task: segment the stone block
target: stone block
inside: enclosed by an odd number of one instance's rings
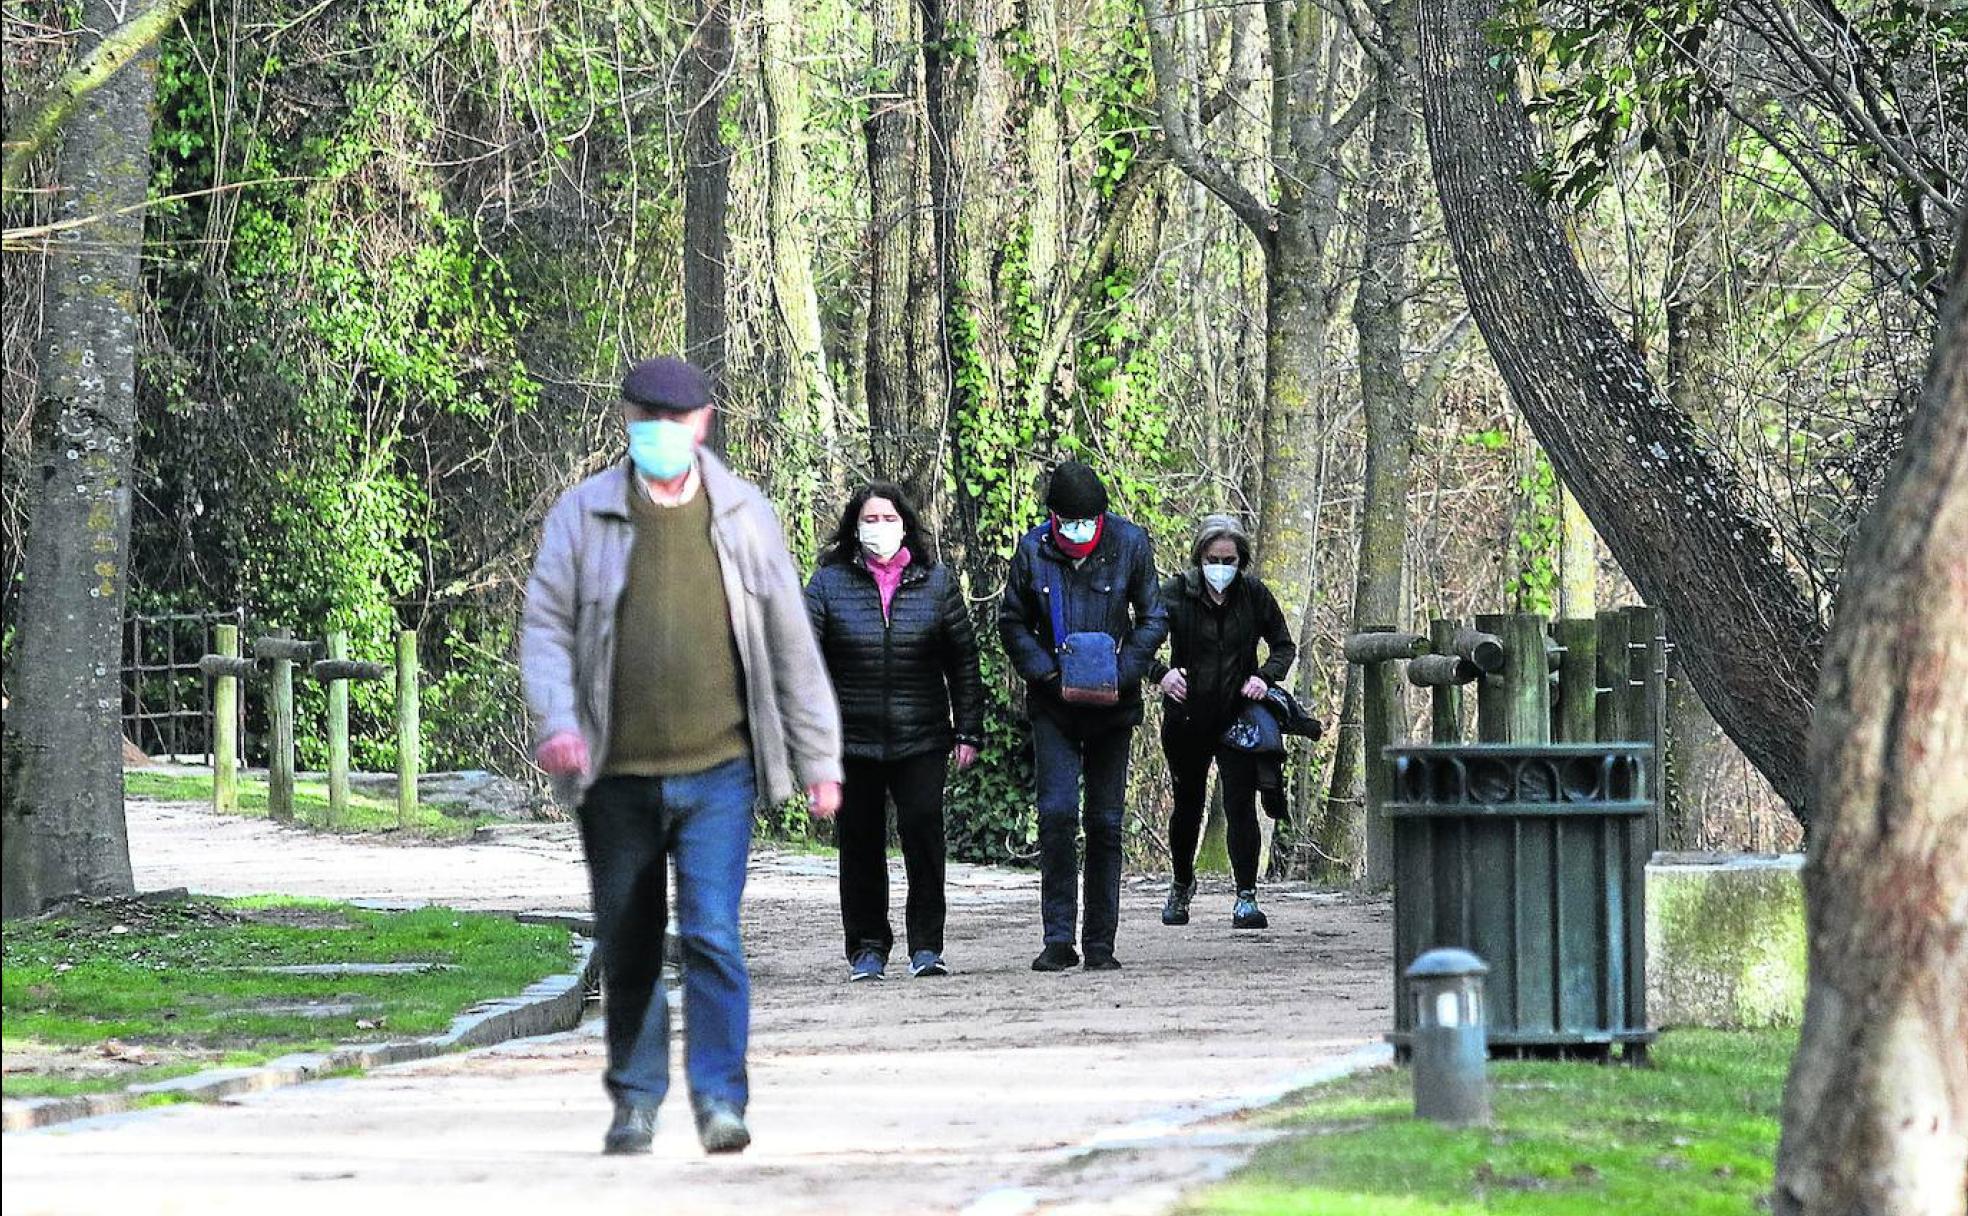
[[[1648,1018],[1657,1027],[1752,1028],[1799,1025],[1803,1014],[1807,957],[1800,855],[1657,853],[1647,868],[1646,919]]]

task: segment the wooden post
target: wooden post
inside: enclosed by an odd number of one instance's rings
[[[1431,741],[1440,744],[1452,744],[1461,742],[1461,688],[1455,685],[1439,685],[1431,688]],[[1453,654],[1457,626],[1455,621],[1437,618],[1431,621],[1430,633],[1433,650],[1439,654]]]
[[[1502,670],[1487,671],[1477,681],[1477,734],[1479,742],[1489,743],[1511,742],[1504,674]],[[1503,638],[1509,631],[1510,614],[1480,614],[1475,617],[1477,631]],[[1506,642],[1505,666],[1508,666]]]
[[[1653,758],[1647,767],[1647,793],[1655,802],[1655,835],[1652,847],[1659,848],[1671,835],[1665,820],[1665,800],[1661,797],[1662,751],[1662,727],[1665,699],[1665,643],[1661,610],[1646,606],[1634,606],[1623,609],[1628,625],[1628,722],[1635,740],[1654,744]]]
[[[215,678],[213,694],[213,810],[218,813],[232,813],[238,808],[238,721],[239,681],[235,676],[222,675]],[[215,653],[234,660],[240,656],[239,626],[230,624],[220,624],[215,627]]]
[[[274,822],[289,823],[294,822],[295,743],[295,714],[293,694],[293,663],[289,657],[275,657],[270,660],[271,710],[271,742],[269,758],[268,793],[269,816]],[[285,628],[270,630],[270,637],[280,640],[292,639],[292,630]]]
[[[1595,728],[1599,742],[1621,742],[1632,741],[1626,716],[1627,646],[1627,620],[1617,608],[1597,612],[1595,619],[1597,627]]]
[[[1591,619],[1567,619],[1556,622],[1557,639],[1564,652],[1560,659],[1557,723],[1557,737],[1560,742],[1594,742],[1596,734],[1595,713],[1597,680],[1596,647],[1597,643],[1596,622]]]
[[[1382,751],[1406,734],[1401,720],[1403,707],[1398,673],[1390,669],[1391,658],[1363,663],[1362,739],[1364,752],[1366,804],[1364,886],[1370,890],[1391,886],[1393,875],[1392,828],[1383,809],[1391,792],[1391,772]],[[1395,634],[1393,625],[1368,625],[1362,632]]]
[[[327,826],[332,830],[343,828],[349,821],[350,786],[349,685],[346,679],[334,679],[327,682],[327,706],[329,813]],[[326,636],[327,656],[332,662],[348,659],[348,638],[346,632],[332,631]]]
[[[1506,741],[1514,743],[1544,743],[1550,741],[1549,664],[1543,618],[1535,613],[1515,613],[1508,617],[1505,667],[1503,672],[1506,713]]]
[[[411,630],[403,630],[398,634],[396,661],[396,703],[398,766],[398,827],[408,828],[417,805],[417,787],[420,757],[420,724],[419,679],[416,633]]]

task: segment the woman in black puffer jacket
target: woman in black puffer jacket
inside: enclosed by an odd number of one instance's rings
[[[1297,651],[1282,611],[1270,589],[1250,573],[1251,541],[1234,518],[1223,514],[1205,517],[1192,548],[1190,566],[1164,583],[1161,594],[1168,616],[1171,659],[1150,669],[1165,695],[1162,742],[1170,771],[1173,801],[1169,835],[1175,870],[1161,919],[1166,926],[1187,924],[1196,883],[1193,865],[1202,827],[1209,769],[1214,762],[1224,793],[1227,842],[1237,890],[1231,924],[1237,929],[1262,929],[1269,923],[1255,901],[1260,838],[1256,813],[1258,774],[1251,757],[1224,744],[1222,736],[1247,702],[1259,700],[1288,674]],[[1267,649],[1262,665],[1256,656],[1260,640]]]
[[[943,949],[945,846],[943,803],[947,759],[953,751],[960,770],[974,762],[982,739],[983,690],[973,626],[955,576],[931,556],[912,503],[900,486],[878,481],[853,494],[806,590],[807,607],[836,691],[843,724],[845,771],[842,805],[836,822],[843,926],[851,980],[881,979],[894,941],[889,921],[886,858],[886,801],[893,796],[909,887],[905,921],[912,976],[946,975]]]

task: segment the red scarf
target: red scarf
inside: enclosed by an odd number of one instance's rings
[[[1060,551],[1071,559],[1078,560],[1087,557],[1098,547],[1104,532],[1104,512],[1095,517],[1096,527],[1093,537],[1083,544],[1077,544],[1065,538],[1060,529],[1061,521],[1056,512],[1051,514],[1050,523],[1051,536],[1054,544]]]
[[[863,549],[863,557],[866,568],[876,582],[885,620],[889,619],[891,606],[905,570],[912,562],[911,550],[905,545],[884,562]]]

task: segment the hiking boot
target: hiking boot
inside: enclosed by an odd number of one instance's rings
[[[1121,964],[1111,951],[1095,951],[1091,949],[1087,952],[1083,970],[1091,972],[1117,971],[1121,969]]]
[[[1233,910],[1233,929],[1264,929],[1268,927],[1268,918],[1257,906],[1254,889],[1238,890]]]
[[[885,979],[885,960],[878,951],[868,948],[856,953],[851,963],[849,982],[878,981]]]
[[[709,1102],[698,1109],[696,1118],[700,1143],[707,1153],[718,1154],[742,1152],[752,1141],[742,1115],[731,1105],[721,1102]]]
[[[915,977],[938,977],[950,975],[950,971],[943,959],[936,951],[924,949],[912,953],[909,966],[910,976]]]
[[[1031,970],[1043,972],[1056,972],[1066,970],[1078,965],[1080,961],[1079,956],[1071,945],[1060,943],[1048,943],[1031,964]]]
[[[1193,879],[1187,884],[1172,881],[1167,899],[1161,914],[1161,922],[1166,926],[1177,926],[1189,924],[1189,906],[1198,884]]]
[[[603,1153],[609,1155],[628,1155],[650,1153],[657,1116],[656,1106],[638,1105],[618,1101],[615,1106],[614,1117],[604,1139]]]

